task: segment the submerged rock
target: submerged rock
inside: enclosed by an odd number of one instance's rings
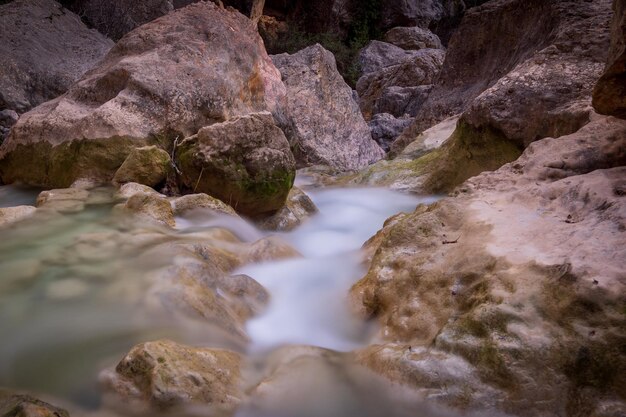
[[[384,153],[372,139],[368,128],[353,97],[352,91],[337,71],[334,55],[318,44],[291,55],[286,54],[276,55],[271,58],[280,71],[288,92],[277,118],[287,137],[295,156],[299,168],[317,164],[325,164],[344,171],[361,168],[382,158]]]
[[[98,63],[113,46],[113,42],[94,30],[88,28],[81,22],[80,17],[66,9],[54,0],[16,0],[0,6],[0,54],[4,63],[0,67],[0,110],[11,109],[21,114],[42,103],[63,94],[82,75]]]
[[[52,209],[64,213],[69,213],[78,212],[83,210],[90,194],[88,190],[77,188],[68,188],[66,189],[57,189],[44,191],[39,194],[36,201],[36,206],[39,208]]]
[[[170,203],[167,199],[158,195],[139,192],[132,195],[123,206],[123,210],[129,213],[145,218],[150,219],[171,227],[175,227],[176,223],[174,217],[173,211]]]
[[[21,117],[0,149],[0,177],[4,183],[20,182],[47,187],[67,187],[78,178],[91,178],[108,183],[134,148],[151,145],[170,150],[176,141],[197,133],[201,127],[251,113],[275,109],[278,99],[285,93],[280,75],[265,52],[262,40],[248,18],[233,10],[225,10],[209,2],[200,2],[178,10],[136,29],[121,39],[98,66],[86,74],[61,97],[41,105]]]
[[[227,202],[239,212],[252,216],[256,216],[277,211],[283,206],[295,177],[295,161],[283,132],[276,126],[270,113],[264,112],[236,118],[229,121],[203,128],[195,135],[187,138],[178,145],[176,151],[176,164],[182,172],[181,180],[184,187],[194,192],[198,191],[207,193]]]
[[[239,389],[240,367],[241,358],[239,354],[225,350],[189,347],[167,340],[138,344],[119,362],[114,371],[109,371],[102,374],[100,379],[105,388],[135,405],[152,407],[158,409],[165,409],[187,404],[210,405],[221,411],[231,409],[241,401],[242,394]]]
[[[0,228],[5,226],[19,221],[31,216],[36,210],[36,208],[32,206],[17,206],[11,207],[0,208]]]
[[[117,184],[122,184],[132,182],[154,187],[164,182],[172,169],[170,156],[167,152],[155,146],[148,146],[133,149],[113,177],[113,182]]]
[[[261,229],[277,231],[288,231],[292,230],[303,223],[307,219],[319,211],[311,199],[299,188],[293,187],[290,191],[286,201],[285,206],[276,213],[269,217],[257,223]]]

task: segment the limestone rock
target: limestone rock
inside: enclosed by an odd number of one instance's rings
[[[184,186],[193,191],[204,192],[228,203],[239,212],[253,216],[274,212],[282,207],[295,179],[295,161],[283,132],[276,126],[270,113],[264,112],[236,118],[229,121],[203,128],[195,135],[187,138],[178,145],[176,151],[177,165],[182,172],[181,180]]]
[[[11,127],[16,123],[20,116],[14,111],[9,109],[5,109],[0,111],[0,145],[6,136],[8,136]]]
[[[169,200],[154,194],[140,193],[136,193],[129,198],[123,207],[125,211],[146,218],[150,219],[171,227],[176,225],[173,212]]]
[[[387,67],[402,63],[412,58],[416,54],[412,51],[407,51],[390,43],[383,42],[374,40],[359,52],[359,60],[360,68],[363,74],[379,71]]]
[[[36,208],[32,206],[17,206],[13,207],[8,207],[0,208],[0,228],[10,224],[14,223],[31,216],[36,210]]]
[[[367,126],[353,97],[351,88],[346,84],[337,70],[334,56],[318,44],[291,55],[285,54],[273,56],[273,60],[280,71],[288,92],[277,119],[284,131],[290,143],[299,167],[321,164],[329,165],[340,170],[351,170],[361,168],[383,157],[383,152],[372,139]]]
[[[115,194],[115,198],[125,200],[129,199],[132,196],[139,193],[155,195],[161,197],[166,197],[159,193],[150,187],[141,184],[135,183],[130,182],[123,185],[120,188]]]
[[[622,0],[614,0],[613,7],[614,14],[611,25],[611,43],[607,65],[602,76],[595,87],[593,95],[593,103],[594,107],[599,113],[616,116],[622,118],[626,118],[626,1]]]
[[[257,224],[261,229],[277,231],[289,231],[294,229],[311,216],[319,211],[311,199],[299,188],[293,187],[290,191],[286,201],[285,206],[276,213]]]
[[[367,119],[372,118],[374,106],[387,88],[395,86],[400,87],[412,87],[432,84],[436,81],[444,61],[445,52],[438,49],[424,49],[410,54],[410,58],[395,65],[389,66],[377,71],[364,74],[358,81],[356,86],[360,101],[359,103],[361,110]]]
[[[66,92],[70,86],[88,70],[98,63],[113,46],[113,42],[94,30],[88,29],[81,21],[79,17],[52,0],[17,0],[0,6],[0,55],[4,61],[0,69],[0,110],[9,109],[23,113],[40,104]]]
[[[86,177],[109,182],[133,148],[154,144],[163,149],[171,149],[175,140],[195,134],[201,127],[258,111],[273,110],[284,89],[279,73],[265,52],[262,40],[248,19],[234,10],[224,10],[210,2],[200,2],[178,10],[138,28],[121,39],[98,66],[86,74],[61,97],[41,105],[21,117],[0,149],[0,176],[4,183],[20,182],[49,187],[67,187],[77,179]]]
[[[164,182],[167,176],[172,169],[170,156],[167,152],[154,146],[147,146],[133,149],[113,177],[113,182],[117,184],[122,184],[132,182],[154,187]]]
[[[385,33],[384,37],[384,41],[406,50],[435,49],[443,49],[443,46],[439,37],[429,30],[416,26],[414,27],[397,27],[392,29]]]
[[[8,391],[0,390],[0,416],[7,417],[66,417],[70,417],[67,411],[32,397],[29,395],[13,393]]]
[[[41,192],[38,196],[36,202],[36,207],[56,210],[60,212],[69,213],[82,211],[89,196],[89,191],[78,188],[68,188],[66,189],[55,189]]]
[[[468,110],[465,120],[480,129],[490,128],[498,130],[517,144],[526,144],[543,137],[571,134],[588,122],[591,109],[589,98],[594,84],[601,72],[605,61],[608,42],[607,22],[610,14],[610,0],[587,1],[581,0],[561,0],[553,2],[538,0],[525,1],[498,0],[488,2],[467,12],[460,26],[451,39],[440,78],[416,117],[416,122],[404,135],[403,144],[409,143],[418,133],[449,116]]]
[[[413,117],[417,115],[422,105],[426,100],[433,87],[432,85],[424,85],[413,87],[403,87],[393,86],[384,88],[380,96],[375,102],[373,110],[373,114],[384,113],[388,113],[398,118],[406,115]]]
[[[388,28],[399,26],[408,26],[415,25],[423,27],[427,27],[439,24],[444,25],[445,20],[455,20],[460,18],[465,10],[465,5],[463,1],[453,0],[389,0],[384,2],[382,9],[381,23],[383,27]]]
[[[101,380],[105,387],[125,399],[149,405],[157,409],[165,409],[184,404],[213,405],[220,407],[231,408],[240,402],[242,394],[239,390],[240,366],[241,359],[238,354],[224,350],[188,347],[168,340],[161,340],[137,345],[119,362],[114,371],[102,373]]]
[[[353,287],[351,294],[360,313],[377,318],[381,326],[377,339],[386,341],[364,353],[363,362],[394,380],[456,407],[460,397],[467,409],[486,406],[516,415],[564,414],[581,411],[586,415],[601,415],[606,404],[613,402],[624,409],[624,389],[619,377],[626,368],[626,359],[616,348],[624,338],[625,318],[619,311],[623,304],[625,259],[624,233],[626,222],[624,192],[626,121],[594,115],[591,122],[574,134],[532,142],[520,158],[494,172],[485,172],[461,185],[455,195],[430,206],[419,206],[413,214],[401,214],[388,220],[385,227],[366,246],[366,251],[373,259],[366,277]]]
[[[225,214],[235,216],[237,215],[234,209],[230,206],[215,198],[203,193],[191,194],[176,198],[171,202],[175,216],[183,215],[187,212],[200,209],[206,209]]]
[[[408,118],[397,118],[390,114],[386,113],[378,113],[380,114],[375,114],[368,124],[372,132],[372,137],[386,152],[389,151],[391,143],[393,143],[398,136],[411,124],[412,119]]]

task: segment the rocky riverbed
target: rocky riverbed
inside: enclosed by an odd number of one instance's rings
[[[266,417],[346,416],[626,416],[626,131],[625,0],[355,1],[187,1],[13,0],[0,3],[0,102],[0,417],[69,416],[101,417],[150,415]]]

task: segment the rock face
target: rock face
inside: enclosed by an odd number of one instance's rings
[[[30,396],[22,394],[17,394],[5,391],[0,391],[0,416],[13,417],[69,417],[69,413],[64,410]]]
[[[81,76],[99,62],[113,45],[113,42],[94,30],[90,30],[81,22],[80,18],[53,0],[17,0],[0,6],[0,53],[3,63],[0,69],[0,111],[10,109],[21,114],[42,103],[63,94]]]
[[[599,113],[616,116],[622,118],[626,118],[626,1],[622,0],[614,0],[613,6],[614,14],[611,26],[611,45],[609,53],[608,63],[602,76],[596,85],[593,95],[593,103],[594,107]]]
[[[386,113],[381,113],[373,116],[372,120],[368,123],[371,130],[373,139],[386,151],[389,151],[391,145],[395,140],[411,123],[413,119],[405,118],[397,118],[390,114]]]
[[[384,343],[364,350],[361,361],[373,369],[444,403],[474,408],[495,408],[514,415],[607,415],[623,413],[626,394],[621,376],[626,369],[626,360],[619,348],[626,339],[626,319],[623,314],[624,296],[626,205],[624,194],[626,167],[626,121],[594,114],[590,123],[574,134],[541,140],[531,144],[517,161],[467,181],[456,194],[433,205],[418,207],[414,213],[395,215],[365,248],[373,259],[366,277],[353,287],[352,296],[363,315],[378,318],[381,328],[378,337]]]
[[[257,111],[274,110],[277,100],[285,92],[279,73],[265,52],[261,38],[246,17],[233,10],[224,10],[210,2],[200,2],[176,11],[138,28],[121,39],[101,63],[89,72],[64,95],[40,106],[21,117],[0,149],[0,176],[5,184],[17,181],[47,187],[66,187],[79,178],[91,178],[109,182],[133,148],[154,144],[170,151],[174,141],[195,134],[201,127]]]
[[[581,0],[540,1],[499,0],[488,2],[467,12],[450,42],[440,78],[416,117],[416,123],[405,135],[411,137],[446,117],[466,111],[464,119],[476,128],[497,130],[514,142],[525,145],[539,138],[572,133],[588,122],[591,109],[589,99],[592,88],[604,65],[608,41],[607,21],[610,14],[610,0],[588,2]]]
[[[334,56],[318,44],[291,55],[285,54],[273,56],[273,60],[280,71],[287,90],[285,101],[277,118],[289,141],[299,167],[320,164],[325,164],[341,170],[351,170],[361,168],[382,158],[384,153],[371,138],[368,128],[352,95],[352,91],[337,71]]]
[[[376,40],[371,42],[359,52],[359,62],[361,70],[365,74],[378,71],[390,66],[396,65],[408,60],[415,55],[415,53],[404,49],[390,43],[382,42]]]
[[[381,19],[382,26],[387,28],[399,26],[406,26],[415,25],[423,27],[427,27],[440,23],[444,24],[442,21],[460,18],[465,10],[465,5],[463,1],[453,0],[391,0],[385,1],[381,10],[382,14]]]
[[[435,49],[443,49],[443,46],[439,37],[429,30],[416,26],[414,27],[396,27],[386,32],[384,38],[385,42],[392,44],[406,50]]]
[[[164,409],[183,404],[192,404],[215,405],[221,408],[231,408],[239,402],[242,395],[238,386],[240,374],[239,368],[241,359],[238,354],[224,350],[187,347],[167,340],[138,344],[122,359],[113,372],[107,372],[102,375],[101,379],[106,388],[116,393],[126,400],[137,401],[141,404],[147,404],[158,409]]]
[[[188,190],[204,192],[214,196],[234,207],[237,211],[253,216],[274,212],[282,207],[295,179],[295,161],[283,132],[274,124],[274,120],[270,113],[264,112],[236,118],[226,122],[212,125],[201,129],[198,134],[185,139],[176,147],[176,157],[177,165],[182,171],[182,183]]]

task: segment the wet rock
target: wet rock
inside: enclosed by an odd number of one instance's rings
[[[417,114],[423,103],[424,103],[433,87],[432,85],[424,85],[415,87],[401,87],[393,86],[384,88],[380,96],[375,102],[373,110],[373,114],[384,113],[388,113],[398,118],[406,115],[413,117]]]
[[[89,196],[89,191],[78,188],[68,188],[66,189],[59,189],[43,191],[38,196],[36,202],[36,207],[55,210],[64,213],[72,213],[82,211]]]
[[[123,358],[113,371],[106,372],[101,375],[101,381],[107,390],[120,396],[126,400],[159,409],[166,409],[174,406],[188,404],[208,405],[223,410],[233,409],[240,401],[242,394],[239,389],[240,367],[241,358],[238,354],[224,350],[188,347],[168,340],[161,340],[137,345]]]
[[[165,198],[154,194],[141,193],[137,193],[130,196],[123,206],[124,211],[148,219],[155,220],[159,223],[172,227],[176,225],[171,205],[169,201]]]
[[[204,192],[227,202],[239,212],[252,216],[256,216],[276,211],[283,206],[295,177],[295,161],[283,132],[276,126],[270,113],[264,112],[236,118],[229,121],[203,128],[195,135],[187,138],[180,143],[176,150],[177,165],[182,172],[181,182],[189,190]]]
[[[379,71],[387,67],[402,63],[410,59],[414,56],[414,52],[405,50],[390,43],[383,42],[374,40],[359,52],[359,60],[360,68],[363,74]]]
[[[385,33],[384,37],[384,41],[406,50],[435,49],[443,49],[443,46],[439,37],[429,30],[416,26],[414,27],[397,27],[392,29]]]
[[[42,105],[21,117],[0,149],[0,176],[4,183],[20,182],[48,187],[66,187],[79,178],[90,178],[109,183],[133,148],[151,145],[170,150],[175,142],[196,133],[204,126],[254,112],[273,110],[284,89],[279,73],[265,52],[262,40],[247,18],[235,11],[222,9],[210,2],[200,2],[178,10],[136,29],[120,40],[101,63],[70,88],[66,94]]]
[[[361,168],[383,157],[383,152],[372,139],[366,124],[353,97],[351,88],[347,85],[337,70],[334,56],[318,44],[291,55],[283,54],[271,57],[279,69],[288,92],[277,119],[286,134],[297,161],[298,167],[302,167],[317,164],[325,164],[341,170],[349,170]]]
[[[373,110],[376,103],[381,97],[386,89],[390,87],[412,87],[432,84],[436,81],[444,60],[445,52],[438,49],[423,49],[412,54],[411,58],[395,65],[389,66],[377,71],[364,74],[358,81],[356,86],[360,100],[359,105],[366,119],[370,119],[373,114]]]
[[[450,42],[441,74],[433,90],[417,115],[415,124],[405,132],[404,144],[411,142],[418,133],[449,116],[467,111],[463,119],[479,130],[495,129],[515,143],[525,145],[542,137],[557,136],[573,133],[588,121],[591,109],[589,98],[594,84],[599,76],[605,61],[608,42],[607,20],[610,12],[610,0],[590,2],[582,0],[564,0],[555,2],[533,1],[499,1],[488,2],[468,11]]]
[[[235,216],[237,215],[234,209],[220,200],[203,193],[191,194],[179,197],[171,201],[175,216],[183,215],[189,211],[201,209],[206,209],[225,214]]]
[[[368,124],[372,132],[373,139],[387,152],[389,151],[391,143],[393,143],[398,136],[411,124],[412,119],[408,118],[397,118],[390,114],[386,113],[381,113],[374,115]]]
[[[113,182],[117,184],[122,184],[132,182],[154,187],[164,182],[167,176],[172,169],[170,156],[167,152],[154,146],[148,146],[133,149],[113,177]]]
[[[591,122],[574,134],[536,141],[527,148],[520,158],[494,172],[484,172],[461,185],[454,195],[430,206],[419,206],[413,214],[401,214],[388,220],[385,227],[365,246],[373,260],[366,276],[350,291],[357,308],[365,317],[375,317],[382,326],[377,337],[387,341],[379,348],[372,348],[363,363],[398,381],[453,406],[471,409],[487,406],[512,414],[529,415],[568,413],[584,404],[584,414],[593,415],[611,402],[623,403],[623,386],[617,377],[626,367],[626,361],[614,346],[623,337],[624,317],[618,311],[623,302],[624,238],[625,213],[623,200],[626,121],[593,115]],[[449,375],[456,366],[460,371]]]
[[[12,207],[0,208],[0,228],[10,224],[14,223],[31,216],[36,210],[36,208],[31,206],[18,206]]]
[[[311,199],[300,188],[294,187],[289,192],[285,206],[272,216],[263,220],[256,225],[262,229],[277,231],[290,231],[297,227],[313,215],[319,211]]]
[[[98,63],[113,45],[112,41],[93,30],[88,29],[81,21],[79,17],[52,0],[18,0],[0,6],[0,37],[3,41],[0,46],[0,54],[3,58],[3,64],[0,70],[0,110],[10,109],[19,113],[23,113],[40,104],[64,93],[84,73]]]
[[[166,197],[159,193],[149,186],[131,182],[123,185],[117,191],[114,196],[116,198],[125,200],[138,193],[149,194],[162,197]]]
[[[607,65],[593,92],[593,103],[595,110],[602,114],[611,115],[622,118],[626,118],[626,1],[622,0],[615,0],[613,3],[613,9],[614,13],[611,25],[611,43]]]
[[[69,413],[62,409],[35,398],[29,395],[13,393],[5,390],[0,390],[0,416],[7,417],[69,417]]]
[[[290,245],[279,237],[275,236],[269,236],[269,237],[261,239],[255,242],[247,248],[243,259],[245,259],[245,263],[258,263],[301,257],[300,253]]]

